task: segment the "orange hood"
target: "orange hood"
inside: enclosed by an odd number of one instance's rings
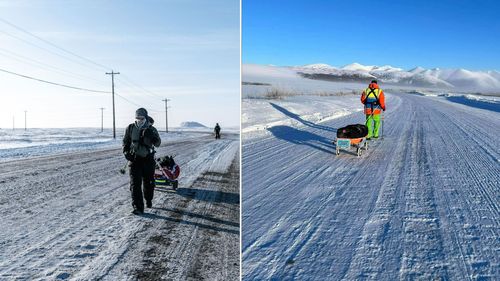
[[[369,86],[370,89],[378,89],[379,88],[378,84],[372,83],[370,83]]]

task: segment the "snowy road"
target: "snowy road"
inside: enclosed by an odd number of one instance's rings
[[[205,133],[196,138],[166,143],[158,149],[158,155],[174,154],[181,168],[181,175],[178,192],[163,188],[156,191],[152,209],[147,209],[145,216],[135,216],[130,213],[132,209],[127,177],[117,172],[125,163],[120,149],[103,149],[96,151],[11,161],[0,163],[0,280],[157,280],[164,277],[170,280],[197,280],[201,278],[209,280],[238,280],[239,273],[239,134],[226,134],[222,140],[214,141],[211,134]]]
[[[359,113],[319,124],[308,122],[284,108],[278,109],[299,125],[271,127],[269,136],[244,141],[242,149],[243,201],[243,280],[500,280],[500,115],[499,111],[486,110],[431,97],[392,94],[388,96],[384,141],[375,142],[361,158],[344,152],[335,157],[332,142],[337,128],[352,123],[364,123],[364,116]]]

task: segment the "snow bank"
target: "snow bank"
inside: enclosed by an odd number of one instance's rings
[[[274,126],[285,125],[296,127],[305,126],[308,124],[318,123],[337,118],[362,110],[362,106],[359,100],[359,95],[349,95],[347,96],[329,96],[325,97],[319,96],[298,96],[290,97],[285,100],[276,100],[272,101],[259,99],[243,99],[242,104],[242,115],[241,119],[242,125],[242,133],[244,138],[249,138],[270,133],[266,130]]]
[[[116,139],[112,139],[112,130],[107,129],[100,133],[100,129],[92,128],[81,128],[51,129],[35,128],[37,129],[19,130],[0,129],[0,161],[5,161],[15,159],[73,152],[93,150],[109,148],[117,148],[121,147],[123,134],[125,129],[121,128],[117,129],[117,135]],[[197,132],[189,132],[176,131],[167,133],[159,132],[163,142],[189,138],[198,136]]]
[[[266,94],[273,90],[277,90],[286,93],[291,96],[296,95],[326,95],[335,94],[341,92],[348,92],[357,91],[367,86],[362,83],[340,82],[332,83],[332,82],[308,79],[297,74],[297,70],[292,68],[260,65],[244,64],[242,67],[242,81],[248,83],[254,83],[262,85],[252,85],[244,84],[242,87],[242,98],[264,98]],[[311,66],[311,69],[327,66]]]

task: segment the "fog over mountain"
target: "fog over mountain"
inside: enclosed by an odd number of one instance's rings
[[[484,91],[489,92],[500,91],[500,72],[495,70],[485,71],[472,71],[460,68],[456,69],[443,69],[439,68],[427,69],[418,66],[410,70],[406,70],[388,65],[379,66],[365,65],[354,63],[346,65],[342,67],[336,67],[322,63],[300,66],[288,67],[296,72],[304,78],[332,81],[366,82],[371,79],[376,79],[387,84],[406,85],[420,87],[426,87],[461,90],[472,91]]]

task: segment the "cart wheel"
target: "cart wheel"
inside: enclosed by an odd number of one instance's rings
[[[357,151],[357,155],[358,157],[361,156],[361,149],[359,146],[356,151]]]
[[[364,148],[366,150],[368,150],[368,142],[365,141]]]
[[[174,190],[176,190],[178,187],[178,181],[174,181],[172,185]]]
[[[336,155],[339,155],[340,154],[340,150],[338,148],[336,151]]]

